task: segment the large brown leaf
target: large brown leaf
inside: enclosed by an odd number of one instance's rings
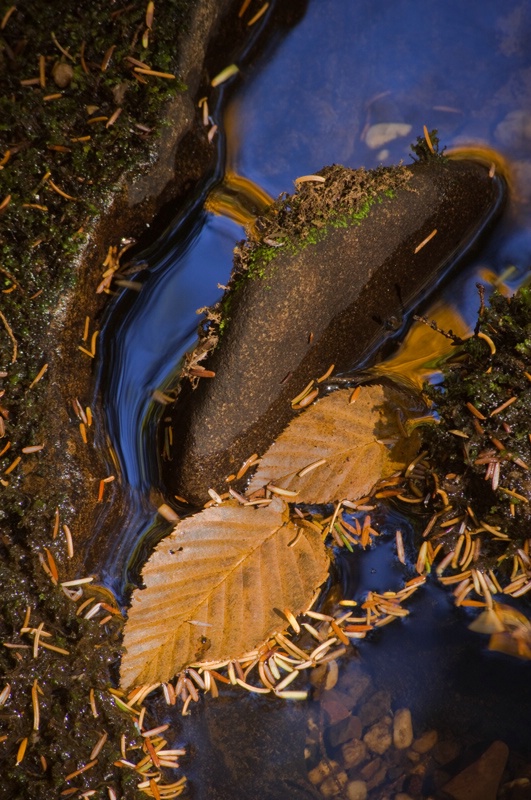
[[[395,389],[381,386],[363,386],[353,404],[348,402],[353,393],[351,389],[337,391],[319,401],[293,421],[265,454],[249,486],[249,493],[269,483],[298,493],[294,499],[298,502],[325,503],[347,498],[353,500],[367,494],[378,479],[391,475],[415,456],[418,448],[418,437],[414,434],[408,438],[404,437],[397,422],[397,414],[410,415],[400,402],[406,397]],[[324,463],[305,473],[305,468],[323,460]]]
[[[299,530],[289,521],[286,505],[277,498],[270,506],[260,509],[232,504],[210,508],[181,522],[169,537],[161,541],[142,571],[145,589],[134,591],[123,642],[127,651],[122,660],[121,681],[123,686],[169,680],[180,670],[193,662],[240,657],[263,643],[271,635],[284,629],[288,625],[280,610],[287,608],[297,615],[307,608],[316,589],[327,577],[329,561],[321,536],[308,528]]]

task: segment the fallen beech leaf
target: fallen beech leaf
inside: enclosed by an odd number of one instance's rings
[[[278,609],[289,608],[295,616],[307,608],[316,589],[327,578],[329,561],[322,537],[311,529],[299,529],[289,521],[287,505],[280,499],[275,499],[268,507],[258,509],[230,503],[219,507],[211,507],[181,522],[169,536],[161,541],[144,567],[142,575],[146,588],[134,591],[124,635],[125,654],[122,659],[121,682],[123,686],[166,681],[191,663],[241,657],[287,627],[286,619]]]
[[[419,439],[415,432],[408,438],[402,437],[397,421],[400,410],[407,416],[413,416],[399,404],[404,395],[393,388],[378,386],[362,386],[355,402],[349,403],[352,393],[351,389],[337,391],[322,399],[294,420],[278,438],[261,460],[260,465],[249,486],[249,494],[269,483],[298,494],[293,498],[296,502],[325,503],[347,498],[352,500],[367,494],[377,481],[396,472],[414,457],[418,449]]]

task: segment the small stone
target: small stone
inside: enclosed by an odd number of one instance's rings
[[[345,772],[339,772],[330,776],[320,785],[319,790],[322,795],[327,798],[336,796],[341,794],[348,781],[348,777]]]
[[[348,718],[349,718],[350,714],[349,710],[340,702],[335,699],[330,697],[323,701],[322,706],[327,715],[330,725],[334,725],[339,722]]]
[[[363,740],[372,752],[382,755],[392,745],[392,737],[390,725],[389,725],[384,722],[374,724],[368,731],[363,738]]]
[[[407,779],[407,788],[412,797],[417,798],[421,798],[423,795],[422,787],[423,789],[423,780],[422,776],[418,775],[410,775]]]
[[[129,87],[129,84],[126,80],[115,85],[112,90],[113,97],[114,101],[117,106],[121,106],[123,104],[126,93]]]
[[[458,743],[450,740],[451,741],[439,741],[433,749],[433,756],[437,762],[442,765],[445,765],[456,759],[460,752],[460,747]]]
[[[413,742],[412,747],[413,751],[419,754],[424,754],[433,749],[436,744],[438,739],[438,735],[436,730],[432,730],[424,733]]]
[[[338,682],[339,672],[338,662],[335,660],[331,660],[327,665],[327,671],[325,676],[324,685],[324,690],[330,690],[334,688]]]
[[[66,88],[71,83],[74,73],[72,66],[66,63],[58,62],[54,67],[52,72],[53,80],[58,88]]]
[[[365,782],[361,780],[353,780],[348,783],[346,791],[347,796],[349,800],[366,800],[368,792],[367,786]]]
[[[321,783],[335,771],[339,769],[339,766],[336,761],[322,760],[317,766],[308,772],[308,779],[312,784],[317,785]]]
[[[528,778],[518,778],[503,786],[502,791],[503,797],[509,800],[531,800],[531,784]]]
[[[362,741],[358,739],[353,739],[353,740],[343,745],[342,750],[342,758],[345,769],[350,769],[362,763],[367,757],[367,753],[368,753],[366,744]]]
[[[330,728],[327,732],[327,737],[329,742],[332,747],[337,747],[337,746],[353,739],[361,739],[362,729],[361,723],[358,717],[352,716],[347,719],[341,721]]]
[[[324,691],[333,689],[336,684],[337,684],[339,671],[337,662],[335,660],[329,663],[322,664],[311,670],[310,677],[310,683],[314,686]]]
[[[367,783],[367,789],[370,791],[384,782],[387,776],[387,765],[380,758],[376,758],[364,766],[360,772],[360,777]]]
[[[413,743],[413,732],[411,714],[410,710],[407,707],[396,711],[393,722],[393,743],[398,750],[402,750],[407,748]]]
[[[383,762],[380,758],[375,758],[367,763],[360,772],[363,779],[368,782],[371,781],[380,770],[382,766]]]
[[[328,716],[330,724],[334,724],[351,716],[350,712],[354,704],[353,698],[347,693],[333,689],[322,694],[321,705]]]
[[[341,681],[341,689],[350,695],[353,701],[353,707],[358,703],[362,696],[366,694],[370,689],[371,685],[371,678],[359,668],[357,669],[350,669]]]
[[[496,741],[484,752],[482,756],[450,780],[442,789],[454,800],[496,800],[501,779],[508,759],[509,749],[504,742]]]
[[[410,770],[410,775],[416,775],[424,777],[427,771],[428,761],[426,760],[421,761]]]
[[[413,800],[410,795],[406,793],[401,792],[397,794],[396,794],[394,798],[394,800]]]
[[[390,712],[391,704],[391,696],[388,691],[382,690],[372,695],[361,707],[358,714],[364,728],[374,723]]]
[[[309,680],[312,686],[319,688],[324,688],[324,686],[328,669],[327,670],[328,665],[326,663],[319,665],[310,671]]]

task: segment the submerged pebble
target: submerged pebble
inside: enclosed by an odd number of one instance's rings
[[[454,800],[496,800],[499,796],[511,800],[522,800],[529,797],[531,767],[520,759],[511,757],[507,745],[499,740],[478,751],[476,743],[464,748],[456,739],[441,738],[437,730],[431,729],[415,734],[411,710],[406,707],[393,709],[390,694],[384,690],[375,691],[374,683],[359,664],[350,664],[340,672],[334,690],[326,690],[326,670],[320,670],[320,681],[314,674],[313,684],[320,711],[308,721],[306,752],[309,780],[318,790],[322,797],[355,800],[431,800],[442,797]],[[340,723],[331,721],[328,710],[331,701],[334,705],[335,717],[343,717]],[[353,731],[352,738],[344,741],[338,730]],[[355,687],[363,687],[363,694],[355,693]],[[344,712],[337,709],[345,701]],[[351,690],[357,695],[353,704]],[[505,771],[508,764],[510,768],[510,777]]]

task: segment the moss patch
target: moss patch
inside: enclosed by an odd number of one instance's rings
[[[205,315],[199,327],[199,342],[195,349],[187,355],[181,377],[193,376],[192,370],[214,350],[230,323],[233,300],[248,279],[269,280],[274,272],[269,267],[280,254],[295,255],[310,246],[323,241],[330,230],[360,225],[374,205],[394,196],[397,190],[408,185],[412,173],[404,166],[382,167],[369,171],[362,168],[354,170],[333,164],[314,173],[318,180],[301,181],[293,195],[282,193],[255,222],[246,239],[235,248],[233,269],[227,290],[219,302],[211,308],[200,309]]]
[[[480,552],[475,566],[498,568],[510,574],[513,564],[512,557],[528,540],[531,515],[531,443],[529,433],[531,408],[531,290],[523,288],[511,299],[495,293],[488,307],[482,304],[475,334],[457,348],[456,354],[444,369],[444,381],[438,386],[426,388],[426,393],[436,405],[441,423],[426,430],[425,437],[440,486],[447,496],[449,507],[440,517],[439,524],[454,517],[478,528],[483,521],[494,530],[482,534]],[[460,525],[450,526],[444,538],[448,548],[457,544]]]
[[[156,3],[153,22],[147,18],[148,0],[117,4],[96,0],[88,4],[63,3],[63,6],[39,0],[3,7],[0,12],[0,371],[5,394],[0,401],[0,758],[2,759],[2,796],[33,800],[94,790],[94,797],[108,799],[108,786],[117,796],[136,797],[137,772],[114,764],[121,757],[120,739],[123,733],[127,746],[140,743],[132,716],[119,710],[108,691],[120,654],[121,619],[112,598],[86,586],[67,595],[58,584],[86,572],[82,560],[83,525],[96,507],[94,487],[107,469],[101,452],[92,445],[94,428],[88,430],[89,446],[83,445],[72,401],[89,402],[92,359],[79,353],[84,316],[91,316],[91,334],[96,327],[104,296],[94,294],[108,244],[118,245],[124,233],[137,233],[158,203],[157,197],[149,198],[145,208],[128,209],[124,190],[138,174],[149,178],[166,133],[162,119],[173,97],[174,108],[185,88],[178,74],[197,5],[189,0]],[[204,57],[203,43],[214,30],[209,28],[204,16],[200,30],[193,29],[195,51]],[[103,242],[110,210],[121,209],[120,225],[113,226],[109,242]],[[62,525],[72,527],[75,554],[71,559]],[[89,758],[97,740],[109,735],[99,755]],[[119,509],[118,481],[106,486]],[[83,617],[97,601],[106,603],[90,620]],[[44,443],[44,450],[25,455],[22,447]],[[175,76],[173,79],[139,72],[145,68]],[[213,25],[223,12],[209,12],[208,25]],[[181,137],[193,124],[188,118],[179,129]],[[202,63],[192,65],[197,87]],[[60,511],[60,525],[53,535],[56,508]],[[34,380],[46,364],[50,367],[35,385]],[[127,752],[133,763],[139,760],[139,751]],[[94,595],[95,599],[78,613],[80,606]]]
[[[343,228],[360,224],[367,217],[372,206],[386,197],[392,197],[398,189],[407,185],[412,173],[405,167],[383,167],[370,171],[363,169],[351,170],[334,164],[315,173],[320,180],[310,180],[299,183],[297,192],[291,195],[282,194],[256,222],[250,238],[237,249],[230,290],[237,290],[243,279],[265,277],[265,267],[281,252],[295,253],[323,240],[331,228]]]

